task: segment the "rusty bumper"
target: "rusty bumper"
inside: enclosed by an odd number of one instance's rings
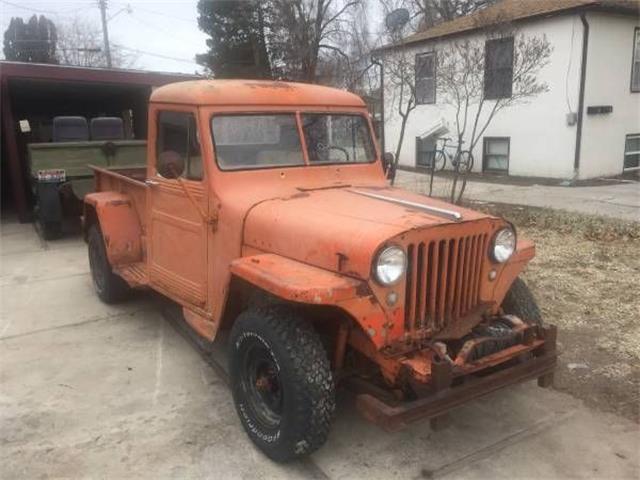
[[[369,393],[362,393],[356,396],[356,406],[364,417],[388,431],[398,430],[413,422],[424,419],[433,419],[441,416],[450,410],[467,402],[505,387],[533,379],[538,379],[538,384],[543,387],[550,386],[557,360],[556,341],[556,328],[552,326],[543,329],[545,341],[543,345],[532,352],[532,357],[515,365],[499,367],[491,373],[484,373],[465,376],[458,383],[452,382],[453,376],[449,365],[443,362],[434,364],[433,379],[434,393],[413,401],[407,401],[399,403],[389,403]]]

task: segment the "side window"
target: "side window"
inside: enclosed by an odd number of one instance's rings
[[[509,37],[500,39],[488,40],[485,45],[484,95],[488,99],[510,98],[512,96],[514,49],[514,37]]]
[[[166,178],[173,178],[180,177],[190,180],[201,180],[203,176],[203,169],[201,151],[194,114],[187,112],[181,112],[161,111],[158,117],[158,127],[156,151],[156,166],[158,174]]]
[[[416,104],[431,104],[435,103],[436,95],[436,52],[430,52],[417,55],[415,61],[415,86]]]

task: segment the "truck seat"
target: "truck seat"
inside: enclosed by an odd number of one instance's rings
[[[79,116],[57,116],[53,120],[52,138],[53,142],[62,142],[85,141],[89,141],[89,131],[86,118]]]
[[[90,124],[91,140],[100,140],[104,141],[113,140],[119,140],[124,139],[124,135],[123,120],[118,117],[97,117],[91,119]]]
[[[258,153],[256,157],[256,164],[263,166],[291,165],[302,164],[304,163],[302,151],[272,150],[263,150]]]

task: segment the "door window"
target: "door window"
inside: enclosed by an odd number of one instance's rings
[[[181,112],[161,111],[158,117],[158,129],[156,151],[157,155],[156,162],[156,167],[158,174],[166,178],[173,178],[180,177],[190,180],[201,180],[203,176],[203,168],[200,144],[194,114],[187,112]]]

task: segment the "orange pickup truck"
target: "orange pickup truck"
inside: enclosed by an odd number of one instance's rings
[[[504,220],[389,186],[366,106],[358,96],[328,87],[279,82],[216,80],[172,84],[153,91],[149,108],[149,136],[146,169],[95,169],[96,192],[85,196],[84,225],[92,276],[98,296],[107,303],[124,299],[131,288],[151,288],[181,305],[186,323],[206,341],[212,341],[222,329],[230,329],[228,358],[234,402],[242,424],[253,442],[273,460],[284,461],[312,452],[326,441],[335,405],[335,388],[341,384],[355,391],[356,405],[365,417],[390,431],[421,418],[439,419],[452,408],[481,395],[521,381],[537,379],[543,387],[551,382],[556,360],[556,328],[543,325],[540,312],[528,288],[518,276],[534,254],[533,244],[517,236],[514,226]]]

